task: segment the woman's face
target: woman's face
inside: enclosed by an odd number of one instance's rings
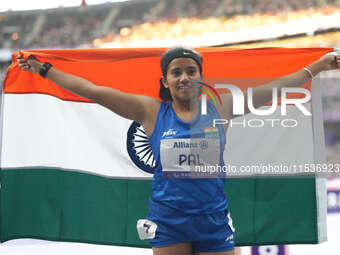
[[[198,64],[194,60],[190,58],[176,58],[168,64],[168,69],[166,79],[163,80],[163,83],[166,88],[169,88],[173,100],[177,100],[181,102],[186,103],[190,102],[190,100],[195,100],[199,97],[200,93],[200,84],[194,81],[200,81],[202,77],[200,73]]]

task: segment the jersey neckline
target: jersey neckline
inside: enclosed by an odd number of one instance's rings
[[[172,106],[172,101],[169,101],[170,107],[170,108],[176,119],[177,120],[183,123],[188,125],[192,125],[193,123],[197,122],[201,114],[201,100],[199,100],[199,110],[195,117],[190,121],[185,121],[180,118],[174,110]]]

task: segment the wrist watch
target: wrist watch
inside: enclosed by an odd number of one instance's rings
[[[41,67],[39,72],[40,76],[44,77],[45,78],[47,74],[47,73],[52,66],[53,65],[48,62],[44,62],[46,63],[43,63],[42,67]]]

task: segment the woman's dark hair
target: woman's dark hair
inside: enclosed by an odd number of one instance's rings
[[[168,100],[172,101],[172,97],[169,89],[164,86],[162,80],[162,79],[161,77],[160,82],[159,97],[164,101],[170,101]]]
[[[171,48],[165,52],[162,56],[161,63],[161,67],[163,78],[166,78],[168,66],[172,60],[176,59],[177,58],[190,58],[194,60],[198,65],[201,76],[202,76],[202,58],[200,54],[194,50],[182,47],[174,47],[176,48]],[[170,90],[163,85],[162,79],[160,79],[160,87],[159,94],[160,98],[164,101],[172,100],[171,93],[170,95]]]

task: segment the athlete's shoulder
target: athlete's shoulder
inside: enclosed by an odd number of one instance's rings
[[[160,103],[159,110],[160,112],[165,113],[169,111],[170,108],[171,110],[171,101],[161,101]]]

